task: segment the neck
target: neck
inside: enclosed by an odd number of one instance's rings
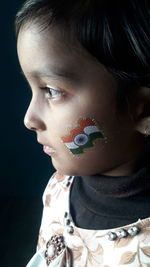
[[[127,176],[105,176],[107,175],[98,174],[90,176],[82,176],[82,180],[86,185],[91,187],[92,188],[96,191],[104,195],[112,196],[118,198],[127,197],[139,194],[145,194],[146,192],[150,192],[150,185],[149,181],[150,171],[150,164],[146,165],[148,166],[142,168],[138,171],[131,175]]]

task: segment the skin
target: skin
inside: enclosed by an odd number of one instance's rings
[[[53,148],[55,152],[51,153],[52,164],[60,174],[75,175],[92,175],[98,173],[115,176],[122,175],[127,175],[135,171],[136,167],[136,163],[143,144],[143,137],[135,130],[135,123],[131,112],[120,112],[117,107],[116,93],[117,89],[117,83],[114,77],[99,63],[77,43],[69,41],[69,37],[62,37],[58,29],[53,28],[42,31],[34,24],[29,27],[23,27],[19,33],[17,45],[18,56],[22,70],[32,90],[32,98],[24,120],[25,126],[29,129],[35,131],[37,135],[37,141],[42,144]],[[86,150],[84,153],[78,156],[73,156],[61,141],[61,137],[67,135],[70,129],[77,127],[77,123],[80,118],[91,118],[95,119],[108,141],[102,139],[96,140],[94,147]],[[52,74],[56,68],[66,69],[66,77],[70,72],[73,73],[72,79],[62,76]],[[53,88],[53,91],[41,90],[47,86]],[[129,103],[128,111],[133,110]]]

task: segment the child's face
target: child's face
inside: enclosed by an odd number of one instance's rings
[[[36,132],[38,142],[46,146],[45,149],[51,157],[54,166],[61,174],[76,175],[89,175],[98,173],[102,173],[112,175],[125,175],[133,171],[134,161],[138,154],[140,143],[139,137],[134,130],[134,123],[127,111],[124,115],[117,110],[116,94],[117,86],[115,79],[110,73],[82,48],[68,43],[66,38],[65,42],[58,31],[46,30],[40,33],[37,26],[29,28],[25,28],[21,30],[18,40],[18,54],[21,67],[29,83],[32,90],[32,98],[25,117],[25,123],[26,127]],[[63,137],[69,135],[71,130],[77,128],[80,119],[81,122],[83,118],[90,119],[94,119],[98,125],[101,133],[103,133],[104,138],[98,138],[93,142],[94,146],[85,149],[79,154],[72,154],[63,141]],[[40,88],[50,87],[49,91]]]

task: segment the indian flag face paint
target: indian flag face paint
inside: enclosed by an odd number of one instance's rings
[[[97,139],[105,139],[105,138],[102,132],[101,132],[94,119],[87,118],[83,118],[78,121],[78,124],[79,126],[71,130],[69,134],[65,136],[61,137],[61,139],[66,146],[71,152],[73,154],[79,154],[83,153],[85,149],[90,148],[94,146],[94,141]]]

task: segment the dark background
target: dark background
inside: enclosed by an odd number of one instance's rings
[[[36,134],[29,131],[24,127],[23,122],[24,115],[30,100],[31,94],[26,82],[20,73],[20,69],[17,57],[16,46],[16,41],[14,31],[14,21],[15,15],[18,9],[24,1],[22,0],[17,0],[13,1],[1,1],[0,33],[1,39],[0,45],[1,65],[0,63],[1,80],[0,84],[1,94],[1,100],[0,109],[1,119],[0,123],[1,127],[0,134],[1,145],[0,154],[0,215],[0,267],[24,267],[35,251],[36,243],[41,220],[42,208],[42,194],[51,174],[54,171],[51,165],[50,159],[43,153],[42,148],[36,141]]]

